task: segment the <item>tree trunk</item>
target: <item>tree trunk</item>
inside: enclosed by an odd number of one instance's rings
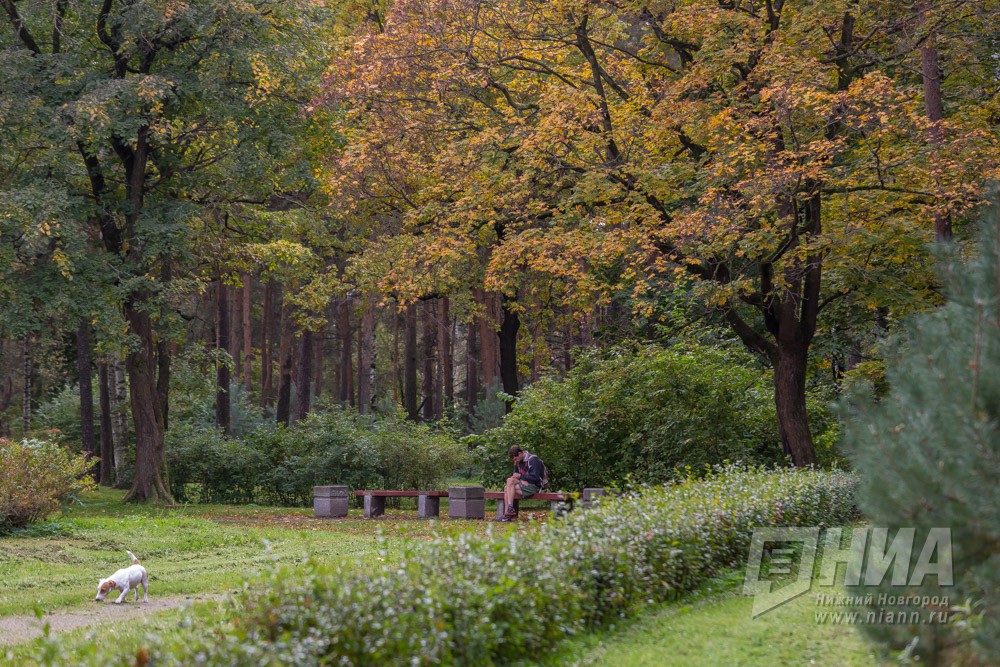
[[[340,342],[340,375],[341,381],[339,399],[343,406],[354,405],[354,390],[353,369],[351,323],[350,319],[351,301],[350,297],[344,297],[338,305],[338,331]]]
[[[938,146],[944,142],[944,135],[941,123],[943,116],[943,108],[941,82],[942,74],[935,34],[932,29],[921,46],[921,69],[924,98],[925,113],[930,125],[928,133],[929,142]],[[945,212],[935,212],[934,217],[935,242],[950,242],[953,237],[951,216]],[[923,3],[923,9],[926,9],[926,3]]]
[[[83,451],[90,456],[96,455],[94,425],[92,385],[90,323],[84,316],[80,321],[76,335],[77,351],[77,369],[80,394],[81,422],[81,430]]]
[[[806,405],[806,377],[808,357],[808,347],[804,345],[786,345],[777,347],[775,365],[775,400],[781,438],[784,450],[796,466],[801,467],[815,464],[816,460],[808,420]]]
[[[232,384],[240,385],[242,381],[242,341],[243,337],[242,324],[242,290],[238,290],[226,284],[229,306],[229,320],[230,328],[229,345],[226,349],[230,356],[231,364],[230,377]]]
[[[358,373],[358,409],[361,414],[369,414],[372,408],[373,396],[373,377],[375,368],[374,361],[374,300],[371,295],[366,295],[364,301],[364,310],[361,325],[360,358]]]
[[[477,335],[479,327],[477,322],[473,321],[467,326],[466,371],[466,401],[471,425],[471,418],[475,415],[480,390],[479,369],[479,348]]]
[[[286,299],[282,298],[280,321],[279,352],[279,378],[278,397],[276,411],[276,422],[280,424],[289,425],[290,421],[291,382],[292,366],[292,343],[293,333],[289,315],[289,307]]]
[[[434,368],[436,364],[435,352],[437,336],[433,301],[426,300],[421,303],[421,315],[422,333],[421,337],[422,357],[422,376],[421,380],[422,394],[422,416],[424,421],[431,421],[435,419],[436,387]]]
[[[401,378],[399,364],[399,326],[400,314],[397,307],[392,308],[392,330],[393,336],[392,359],[392,397],[394,406],[401,405],[400,398],[402,391],[400,383]]]
[[[311,407],[311,394],[313,353],[313,332],[307,329],[302,332],[300,339],[297,375],[295,421],[297,422],[305,419],[309,414]]]
[[[252,283],[251,276],[248,271],[243,277],[242,301],[243,341],[243,386],[246,396],[245,401],[249,402],[252,389],[252,330],[251,307],[251,289]]]
[[[230,369],[224,358],[218,358],[216,364],[215,425],[227,435],[231,432]],[[217,283],[216,352],[220,357],[224,353],[229,354],[230,344],[230,318],[229,287],[221,278]]]
[[[274,297],[275,285],[270,279],[265,285],[263,302],[261,354],[262,360],[262,379],[260,403],[263,408],[272,405],[273,369],[272,354],[274,325],[273,321]]]
[[[109,363],[109,378],[111,382],[111,400],[112,440],[114,453],[115,473],[115,482],[117,487],[122,488],[125,467],[129,461],[129,446],[130,436],[128,424],[126,369],[124,361],[116,358]]]
[[[114,463],[114,448],[113,450],[111,407],[110,395],[111,391],[108,364],[101,361],[98,365],[99,387],[100,430],[100,453],[99,484],[103,486],[112,486],[114,481],[113,477]]]
[[[22,437],[27,437],[28,433],[31,429],[32,415],[31,396],[33,387],[32,383],[33,377],[33,347],[30,334],[23,337],[22,354]]]
[[[437,410],[439,417],[443,415],[443,408],[445,404],[451,406],[454,402],[454,389],[452,341],[450,303],[448,297],[442,297],[438,303],[438,371],[442,381],[438,391],[441,395],[440,406]]]
[[[136,438],[136,456],[135,477],[131,488],[124,498],[130,502],[172,502],[168,481],[165,451],[163,419],[153,366],[153,335],[149,311],[145,306],[149,297],[141,294],[137,299],[126,304],[125,311],[130,333],[139,339],[139,347],[130,351],[126,359],[126,367],[129,378],[130,401]]]
[[[513,308],[516,302],[516,297],[510,298],[504,296],[502,302],[502,310],[503,318],[499,332],[500,375],[504,392],[511,396],[517,396],[519,392],[519,385],[517,371],[517,336],[520,325],[518,313]],[[509,412],[514,408],[512,402],[506,402],[504,411]]]
[[[485,294],[482,290],[476,289],[476,300],[483,305],[484,314],[479,320],[480,362],[483,384],[487,389],[492,389],[495,382],[498,367],[497,336],[495,325],[498,320],[498,316],[496,312],[496,296],[492,294]]]
[[[318,398],[323,393],[325,356],[324,351],[324,345],[326,337],[326,326],[324,325],[314,334],[313,347],[314,354],[313,361],[313,396]]]
[[[404,332],[404,367],[403,371],[404,379],[403,404],[409,419],[416,421],[419,420],[418,390],[417,383],[417,325],[416,304],[409,304],[406,310]]]

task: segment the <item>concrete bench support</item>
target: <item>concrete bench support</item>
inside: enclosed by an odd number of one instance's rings
[[[485,489],[481,486],[458,486],[449,488],[449,517],[460,519],[485,519]]]
[[[385,496],[365,495],[364,498],[364,517],[367,519],[376,518],[385,514]]]
[[[314,516],[328,518],[346,517],[348,513],[348,487],[340,485],[314,487]]]
[[[439,512],[440,498],[436,496],[422,495],[418,495],[418,518],[424,519],[435,518],[439,516]]]

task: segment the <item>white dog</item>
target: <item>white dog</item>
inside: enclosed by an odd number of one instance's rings
[[[129,590],[135,589],[135,601],[139,596],[138,586],[143,586],[143,602],[148,602],[148,574],[136,556],[129,551],[125,551],[132,559],[133,564],[129,567],[118,570],[108,578],[99,580],[95,601],[103,601],[107,593],[111,590],[116,589],[122,592],[114,603],[121,604]]]

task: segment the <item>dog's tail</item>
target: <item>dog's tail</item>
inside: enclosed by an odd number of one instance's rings
[[[133,564],[140,564],[140,560],[130,551],[126,550],[126,552],[132,559]]]

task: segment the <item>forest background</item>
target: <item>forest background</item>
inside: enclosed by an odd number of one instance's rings
[[[297,502],[322,469],[388,485],[416,486],[464,458],[454,436],[487,433],[466,442],[495,453],[514,442],[540,446],[566,485],[664,479],[673,468],[732,459],[832,464],[839,428],[825,404],[854,381],[881,383],[881,346],[903,317],[940,304],[934,247],[970,254],[977,211],[998,175],[1000,112],[1000,3],[990,0],[554,2],[457,0],[370,2],[0,0],[6,22],[0,49],[0,436],[59,437],[101,457],[100,481],[129,487],[131,500],[169,501],[197,480],[206,496],[248,501],[263,487],[274,502]]]

